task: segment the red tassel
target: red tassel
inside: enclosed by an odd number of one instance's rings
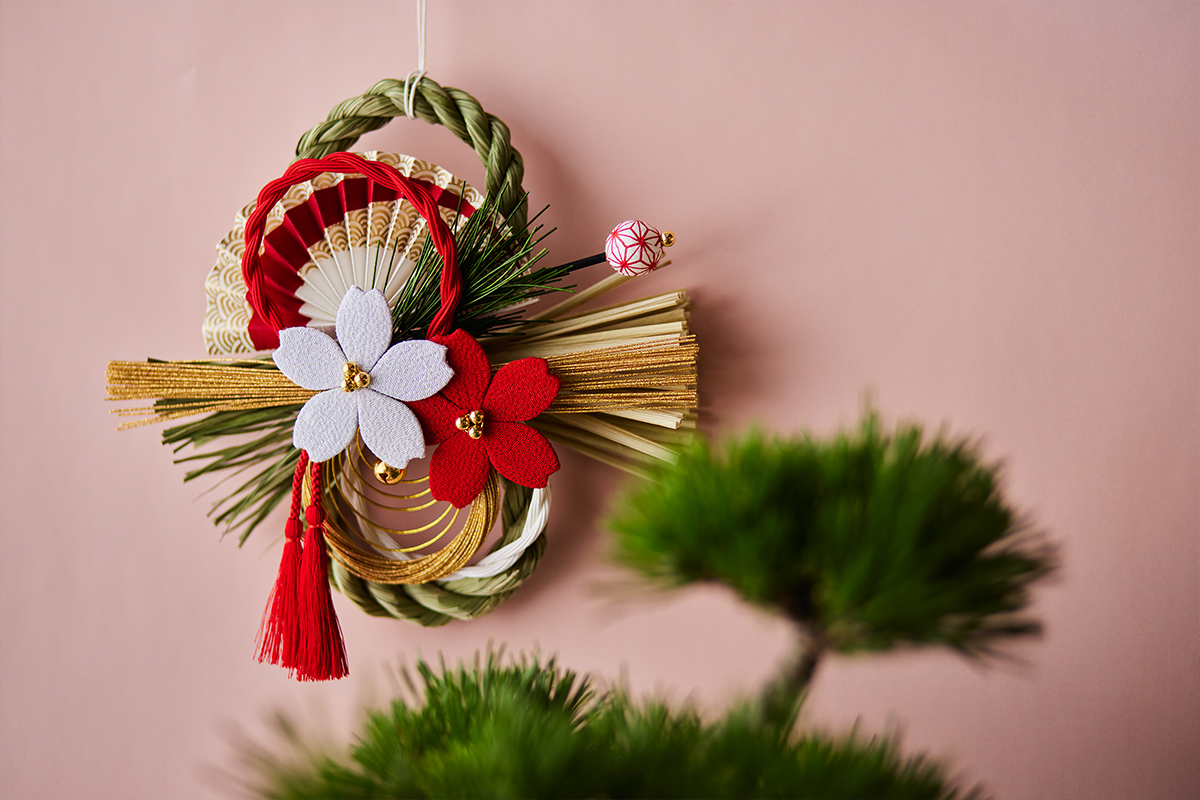
[[[291,512],[285,528],[286,536],[279,572],[264,612],[256,640],[257,646],[256,659],[260,661],[293,669],[297,649],[299,626],[297,583],[301,565],[301,542],[302,524],[299,518],[303,478],[309,461],[307,451],[302,451],[294,474]]]
[[[312,501],[306,511],[309,527],[305,538],[298,596],[298,603],[301,620],[299,646],[293,668],[296,679],[317,681],[343,678],[348,675],[347,656],[329,585],[328,556],[324,536],[325,513],[321,504],[321,464],[312,463]]]

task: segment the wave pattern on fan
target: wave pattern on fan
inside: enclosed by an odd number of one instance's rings
[[[297,185],[270,211],[259,256],[272,281],[285,292],[283,307],[289,315],[289,326],[332,327],[341,300],[352,284],[365,289],[379,288],[393,306],[428,238],[427,224],[411,205],[393,192],[360,176],[325,173],[312,180]],[[207,309],[203,328],[208,352],[215,354],[248,353],[256,350],[249,333],[251,318],[241,266],[245,223],[254,207],[252,202],[237,214],[233,230],[217,245],[218,258],[206,281]],[[427,183],[437,198],[442,218],[451,226],[470,215],[484,200],[478,191],[440,167],[408,156],[372,151],[362,157],[395,167],[402,175]]]

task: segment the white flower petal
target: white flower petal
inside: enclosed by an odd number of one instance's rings
[[[314,390],[325,390],[340,386],[346,358],[338,344],[325,334],[313,328],[295,327],[279,330],[280,345],[273,353],[273,360],[286,377],[303,388]]]
[[[446,362],[446,347],[427,340],[411,340],[398,343],[390,348],[380,359],[371,373],[371,389],[401,401],[414,401],[429,397],[441,390],[453,376],[453,370]]]
[[[359,392],[347,393],[338,388],[320,393],[309,399],[299,413],[293,431],[293,445],[300,449],[307,450],[312,461],[323,462],[337,455],[347,448],[354,439],[358,424],[358,404],[353,396]]]
[[[425,450],[424,438],[420,424],[413,413],[402,403],[370,389],[365,389],[352,393],[358,398],[358,409],[359,423],[364,443],[379,458],[393,467],[404,468],[411,459],[423,457]]]
[[[364,371],[370,372],[390,344],[392,331],[391,313],[382,292],[377,289],[365,291],[353,285],[341,300],[336,321],[337,338],[347,360],[355,363]]]

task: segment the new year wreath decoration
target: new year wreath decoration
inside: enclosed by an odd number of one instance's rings
[[[290,502],[279,575],[268,601],[256,646],[259,660],[281,665],[300,680],[323,680],[347,675],[345,650],[329,591],[331,584],[367,612],[433,626],[484,615],[512,594],[533,573],[544,550],[550,500],[549,477],[560,465],[550,440],[635,473],[649,459],[670,459],[670,445],[687,439],[695,428],[697,344],[689,331],[687,294],[679,291],[585,311],[579,308],[633,277],[663,265],[663,250],[674,238],[636,220],[621,224],[609,235],[604,254],[540,269],[542,228],[528,221],[521,156],[510,146],[508,128],[467,94],[422,77],[416,85],[412,117],[444,125],[475,149],[487,169],[484,195],[437,166],[401,154],[346,152],[361,135],[403,114],[406,82],[387,80],[338,106],[299,141],[296,161],[238,214],[208,277],[204,334],[211,360],[110,362],[107,375],[109,400],[154,400],[151,406],[118,409],[127,427],[204,415],[164,430],[163,440],[193,466],[185,480],[228,470],[235,486],[211,511],[215,521],[245,538],[280,503]],[[573,271],[606,260],[618,272],[533,314],[527,304],[552,291]]]

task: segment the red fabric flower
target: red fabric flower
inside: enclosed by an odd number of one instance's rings
[[[430,461],[429,476],[432,496],[461,508],[471,503],[484,487],[491,468],[514,483],[531,488],[545,488],[548,476],[560,468],[556,454],[546,438],[524,423],[543,412],[557,396],[560,380],[548,373],[545,359],[525,358],[504,365],[492,376],[489,362],[480,345],[466,332],[458,329],[448,336],[435,336],[431,340],[447,347],[446,362],[454,371],[454,376],[438,395],[408,404],[423,426],[427,444],[439,444]]]

